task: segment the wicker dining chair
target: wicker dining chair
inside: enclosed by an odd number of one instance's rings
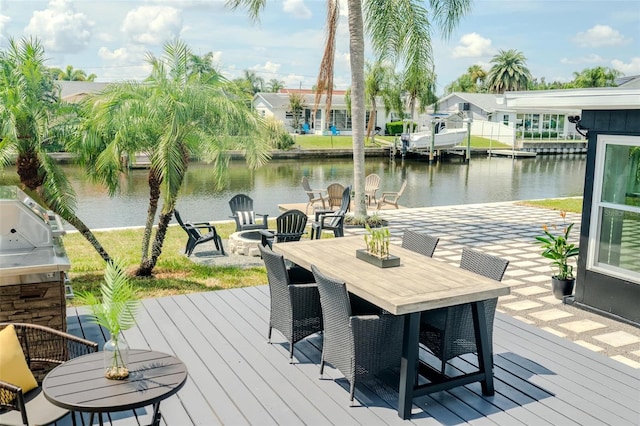
[[[439,238],[428,234],[419,233],[411,230],[406,230],[403,235],[402,243],[402,247],[420,254],[430,257],[432,257],[437,245],[439,241]]]
[[[387,369],[400,366],[404,317],[389,314],[367,315],[355,315],[345,283],[329,277],[319,271],[313,264],[311,268],[318,286],[324,322],[323,345],[320,372],[322,378],[325,363],[330,363],[341,372],[350,383],[350,403],[353,404],[356,383],[367,377],[373,376]]]
[[[471,304],[464,304],[451,307],[422,312],[420,330],[420,343],[425,345],[442,363],[440,372],[444,374],[447,361],[462,354],[477,352]],[[509,263],[509,260],[487,254],[465,247],[462,251],[460,267],[500,282]],[[492,338],[497,298],[493,298],[482,301],[485,314],[489,344],[492,348]]]
[[[19,387],[0,380],[0,425],[45,425],[55,422],[68,414],[69,410],[58,407],[50,403],[45,397],[42,391],[41,384],[45,376],[55,367],[69,360],[98,350],[98,344],[48,327],[34,324],[18,323],[0,323],[0,329],[13,325],[27,364],[36,379],[38,387],[25,393]],[[0,348],[1,351],[8,348]]]
[[[280,254],[273,252],[268,246],[258,245],[265,264],[269,286],[271,307],[268,334],[268,342],[271,343],[272,328],[280,331],[290,344],[290,362],[293,363],[294,344],[310,335],[323,330],[323,321],[319,295],[317,286],[314,282],[308,283],[292,284],[286,267],[284,257]]]

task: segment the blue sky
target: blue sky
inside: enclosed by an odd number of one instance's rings
[[[326,0],[269,0],[259,24],[252,24],[243,12],[225,9],[223,0],[115,0],[107,1],[85,0],[0,0],[0,45],[5,46],[8,37],[38,36],[43,42],[49,59],[48,65],[63,68],[69,64],[98,76],[97,82],[144,78],[149,73],[144,58],[146,52],[160,53],[163,42],[180,36],[198,55],[213,51],[217,67],[231,78],[239,76],[244,69],[252,69],[267,80],[274,78],[285,81],[287,86],[309,88],[314,84],[323,49]],[[500,50],[516,49],[524,54],[529,71],[538,79],[571,81],[574,71],[600,66],[615,68],[628,76],[640,74],[640,0],[475,0],[470,14],[462,20],[452,35],[445,41],[437,31],[433,33],[434,56],[439,90],[460,76],[473,64],[479,64],[489,70],[491,58]],[[343,7],[336,56],[336,88],[346,89],[350,83],[346,7]]]

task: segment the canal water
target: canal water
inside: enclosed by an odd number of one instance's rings
[[[522,159],[473,157],[469,165],[455,160],[431,164],[425,161],[381,158],[366,158],[366,173],[376,173],[382,178],[381,191],[398,191],[404,178],[408,180],[408,185],[400,201],[401,206],[412,207],[436,206],[576,196],[583,194],[586,155],[548,155]],[[352,184],[353,168],[351,159],[295,159],[291,160],[274,160],[258,170],[248,170],[243,161],[231,161],[222,189],[214,188],[210,166],[202,163],[190,163],[177,207],[185,220],[196,221],[228,220],[230,213],[228,201],[236,193],[244,193],[253,198],[255,212],[278,216],[278,203],[306,203],[308,199],[300,183],[302,176],[307,175],[313,188],[325,188],[331,183]],[[64,166],[78,195],[78,215],[91,229],[144,225],[148,201],[147,170],[132,170],[130,176],[122,178],[121,188],[114,197],[109,197],[106,189],[85,179],[82,170],[75,166]]]

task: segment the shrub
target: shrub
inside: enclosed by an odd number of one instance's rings
[[[397,121],[393,122],[389,122],[385,124],[386,131],[385,135],[392,135],[396,136],[402,134],[404,122],[402,121]],[[412,126],[412,132],[416,130],[417,126],[418,125],[414,122],[409,124],[413,125]]]

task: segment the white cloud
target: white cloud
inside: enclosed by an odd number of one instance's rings
[[[11,18],[7,16],[0,14],[0,42],[7,38],[5,34],[6,28],[6,24],[8,24],[11,20]],[[0,5],[1,7],[1,2]]]
[[[479,34],[475,33],[465,34],[460,38],[459,45],[454,48],[452,52],[452,58],[480,57],[490,55],[493,51],[491,44],[491,40],[481,37]]]
[[[283,11],[296,17],[296,18],[300,18],[307,19],[311,18],[312,14],[309,8],[305,5],[304,0],[283,0]]]
[[[132,40],[138,43],[150,45],[159,45],[180,35],[183,24],[182,15],[181,11],[175,8],[166,6],[141,6],[129,12],[125,18],[121,28],[127,35]]]
[[[625,63],[620,60],[612,60],[611,63],[613,68],[622,72],[627,76],[636,75],[640,74],[640,57],[633,57],[629,63]]]
[[[77,12],[71,2],[67,0],[51,0],[47,9],[39,11],[34,11],[32,16],[28,24],[25,28],[25,33],[37,36],[42,40],[45,48],[56,52],[75,53],[83,50],[89,44],[91,37],[91,29],[94,24],[84,13]]]
[[[591,54],[576,58],[562,58],[561,63],[570,65],[577,64],[593,64],[605,62],[605,59],[600,56],[596,54]]]
[[[263,65],[258,64],[251,67],[248,69],[261,73],[268,74],[268,78],[274,78],[272,74],[278,74],[281,64],[274,63],[270,61],[268,61]]]
[[[144,58],[147,52],[142,46],[136,45],[130,45],[128,46],[119,48],[112,50],[106,47],[101,47],[98,52],[98,55],[106,64],[105,68],[106,72],[100,75],[101,79],[111,80],[128,79],[142,79],[147,77],[151,71],[151,66],[145,62]]]
[[[589,48],[605,46],[612,46],[623,45],[631,42],[631,39],[626,38],[618,31],[607,25],[596,25],[585,32],[579,32],[572,39],[574,43],[581,47]]]

